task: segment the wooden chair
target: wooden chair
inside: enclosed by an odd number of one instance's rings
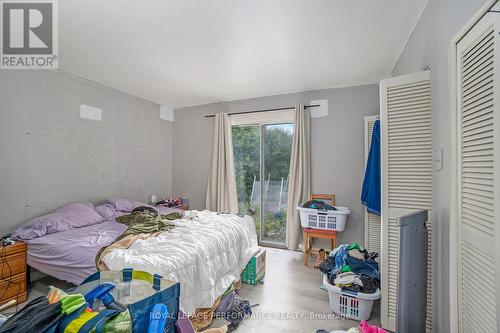
[[[333,230],[326,230],[307,228],[303,228],[304,250],[304,265],[307,266],[308,262],[308,258],[309,254],[318,254],[320,249],[312,249],[312,240],[315,238],[330,239],[331,241],[332,251],[336,246],[336,239],[337,233]],[[310,197],[311,200],[322,200],[331,205],[335,205],[335,194],[312,194]]]
[[[335,206],[335,195],[333,194],[311,194],[310,199],[311,200],[322,200],[329,204],[333,206]]]

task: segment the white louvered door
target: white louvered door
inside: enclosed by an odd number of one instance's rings
[[[382,189],[382,218],[381,283],[382,294],[381,303],[381,322],[383,327],[394,332],[396,326],[399,247],[399,229],[396,221],[398,217],[420,209],[432,210],[432,151],[431,118],[431,93],[430,70],[413,74],[382,80],[380,86],[381,93]],[[432,241],[431,222],[429,218],[428,226],[429,230],[427,305],[427,332],[432,330],[432,257],[431,253]]]
[[[500,14],[489,13],[485,15],[464,37],[457,45],[457,153],[458,243],[458,282],[457,287],[459,328],[460,332],[500,332],[499,316],[500,252],[500,161],[499,157],[500,141],[500,111],[498,78],[500,69],[499,36]]]
[[[374,251],[380,254],[381,248],[381,225],[380,216],[369,212],[365,209],[365,247],[370,251]],[[366,116],[364,120],[365,122],[364,130],[365,142],[365,166],[367,161],[369,152],[370,150],[373,131],[373,127],[375,122],[380,117],[376,116]],[[380,261],[380,257],[375,260]]]

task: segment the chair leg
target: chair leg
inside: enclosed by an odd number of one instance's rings
[[[305,231],[304,233],[304,265],[307,266],[308,264],[309,246],[309,237],[307,233]]]

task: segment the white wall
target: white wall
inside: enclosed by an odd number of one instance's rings
[[[434,265],[436,274],[434,284],[435,288],[434,327],[434,332],[449,332],[449,259],[450,191],[450,153],[452,141],[451,136],[451,122],[450,89],[448,59],[450,41],[473,16],[484,2],[480,0],[430,0],[421,18],[396,65],[392,75],[400,75],[423,70],[429,65],[432,72],[433,147],[443,147],[444,153],[444,169],[439,172],[434,171],[433,178],[433,220],[435,233],[434,244]]]
[[[160,120],[158,105],[92,82],[55,70],[2,70],[0,76],[0,234],[11,232],[19,225],[29,219],[48,212],[67,202],[86,200],[96,202],[110,196],[120,196],[145,201],[153,192],[160,196],[171,192],[171,159],[172,123]],[[103,110],[101,122],[80,119],[79,112],[80,104],[95,106]]]
[[[197,209],[205,208],[207,180],[212,146],[213,128],[213,118],[204,118],[205,115],[223,111],[230,112],[265,109],[276,107],[291,106],[300,103],[307,104],[314,99],[329,99],[329,116],[321,118],[313,118],[311,123],[312,157],[312,193],[335,193],[338,205],[350,207],[352,211],[345,231],[339,235],[339,242],[348,242],[356,240],[362,244],[364,240],[364,210],[360,202],[360,192],[364,170],[364,116],[379,114],[379,94],[378,85],[366,85],[355,87],[321,90],[294,94],[281,95],[231,102],[176,109],[174,131],[174,144],[172,162],[173,177],[172,188],[174,194],[188,196],[191,207]]]

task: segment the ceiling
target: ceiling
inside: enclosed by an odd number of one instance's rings
[[[176,107],[194,105],[334,87],[373,83],[389,75],[428,0],[209,0],[59,0],[60,20],[60,65],[61,69],[168,107]]]

